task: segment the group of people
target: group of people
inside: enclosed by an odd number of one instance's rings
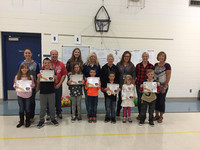
[[[108,54],[107,59],[107,63],[101,68],[95,51],[89,54],[85,63],[82,60],[80,48],[75,48],[72,53],[72,55],[65,65],[60,61],[58,59],[58,51],[54,50],[50,52],[51,59],[45,57],[41,70],[54,70],[55,73],[53,77],[55,81],[51,82],[40,82],[41,75],[38,63],[31,58],[33,52],[29,49],[25,49],[24,54],[25,60],[19,63],[18,68],[18,72],[15,78],[14,84],[14,88],[17,88],[16,83],[17,80],[32,80],[32,92],[17,92],[19,107],[19,114],[20,120],[17,126],[18,128],[24,125],[24,112],[26,112],[26,117],[25,126],[29,127],[34,118],[35,102],[35,93],[40,90],[40,120],[37,126],[40,129],[45,123],[44,115],[51,116],[46,118],[51,120],[54,125],[59,125],[55,118],[55,112],[58,118],[62,119],[61,99],[62,93],[62,84],[66,76],[68,77],[67,82],[69,89],[72,103],[71,108],[71,121],[73,122],[82,120],[81,113],[81,101],[84,90],[88,122],[90,123],[97,122],[97,114],[98,96],[99,90],[104,93],[105,101],[105,107],[106,113],[104,122],[116,123],[116,116],[120,116],[120,112],[123,106],[123,123],[132,122],[131,117],[131,107],[135,107],[134,99],[137,99],[138,110],[138,114],[137,118],[140,125],[144,124],[146,116],[147,107],[149,107],[149,124],[153,126],[155,121],[162,123],[163,119],[163,115],[165,112],[165,100],[171,75],[171,68],[170,64],[166,63],[166,54],[163,52],[158,53],[157,58],[158,62],[154,65],[148,62],[149,55],[146,51],[142,55],[142,62],[135,66],[131,61],[131,54],[129,51],[125,51],[122,56],[120,62],[113,64],[114,60],[114,56],[112,54]],[[157,86],[157,93],[149,92],[147,93],[143,92],[143,81],[152,82],[156,82]],[[87,78],[89,77],[99,77],[100,81],[98,87],[90,87]],[[72,84],[71,75],[82,75],[83,77],[82,84]],[[118,94],[112,94],[108,93],[109,89],[108,84],[119,84],[117,91]],[[130,93],[130,97],[128,99],[125,95],[126,91]],[[153,114],[156,110],[155,117]]]

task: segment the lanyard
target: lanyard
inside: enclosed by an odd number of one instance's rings
[[[53,67],[53,63],[52,63],[51,67],[56,73],[56,69],[55,71],[58,61],[57,60],[55,67]],[[52,62],[52,61],[51,60],[51,62]]]

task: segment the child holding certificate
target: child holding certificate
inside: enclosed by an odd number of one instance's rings
[[[90,123],[94,122],[95,124],[97,120],[96,119],[97,110],[98,98],[98,92],[101,86],[100,83],[100,79],[99,79],[97,84],[95,76],[96,74],[96,70],[93,68],[91,68],[89,72],[90,76],[91,77],[88,77],[86,82],[85,89],[87,90],[88,102],[88,111],[89,109],[88,115],[89,119],[88,122]],[[88,78],[93,79],[94,77],[94,83],[89,81]],[[91,86],[92,84],[93,86],[93,87]],[[96,85],[98,86],[95,86]]]
[[[82,88],[84,83],[83,76],[81,72],[80,67],[78,63],[75,63],[72,67],[72,71],[71,75],[67,76],[69,77],[68,80],[67,84],[69,85],[70,94],[72,102],[72,116],[71,120],[73,124],[74,123],[76,119],[80,122],[82,120],[81,115],[81,104],[82,94],[83,96]],[[77,119],[76,116],[76,111],[78,114]]]
[[[131,117],[131,107],[132,107],[136,106],[134,104],[134,99],[138,98],[137,97],[136,89],[135,85],[132,84],[133,79],[131,75],[127,75],[126,74],[125,79],[122,89],[122,102],[121,106],[123,107],[123,118],[122,122],[125,123],[126,123],[127,117],[127,110],[128,112],[128,122],[130,123],[132,122]]]
[[[21,63],[21,64],[18,71],[17,75],[15,76],[14,83],[13,87],[16,89],[18,98],[19,110],[19,115],[20,119],[19,123],[16,127],[18,128],[24,125],[24,110],[26,113],[26,122],[25,126],[28,127],[30,126],[30,98],[32,95],[32,91],[31,89],[35,87],[33,76],[31,75],[30,74],[28,66],[29,65],[25,63]]]
[[[58,82],[57,77],[55,74],[50,73],[50,75],[46,74],[51,71],[50,66],[51,68],[51,61],[49,58],[45,58],[43,61],[43,65],[44,69],[41,73],[37,75],[37,85],[36,92],[38,92],[39,90],[39,86],[40,84],[40,120],[37,126],[37,128],[39,128],[43,127],[44,123],[45,122],[44,117],[46,113],[47,105],[48,104],[51,121],[55,126],[58,126],[59,124],[55,119],[55,93],[54,82],[56,83]],[[50,80],[44,80],[44,78],[48,78],[46,77],[49,76]],[[44,73],[45,75],[46,76],[44,77],[42,73]],[[45,72],[46,71],[48,72]]]
[[[149,124],[152,126],[154,126],[153,117],[154,110],[155,108],[155,104],[157,97],[156,98],[156,93],[160,92],[160,83],[155,80],[154,79],[154,70],[150,69],[148,69],[147,72],[147,76],[148,78],[142,82],[142,84],[140,86],[140,91],[143,92],[141,99],[141,109],[140,120],[139,124],[141,125],[144,124],[146,117],[146,112],[148,107],[149,107],[148,112],[149,110]]]
[[[116,107],[116,98],[119,91],[121,91],[121,89],[119,87],[119,81],[117,82],[113,81],[115,80],[115,74],[114,72],[110,72],[108,76],[109,80],[109,82],[108,82],[106,87],[103,87],[103,91],[105,95],[105,99],[106,111],[106,115],[104,123],[105,122],[106,123],[110,121],[111,121],[111,123],[115,124],[116,122],[116,115],[115,111]]]

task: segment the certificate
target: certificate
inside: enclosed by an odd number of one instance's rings
[[[106,91],[107,94],[110,95],[112,94],[113,95],[119,94],[118,93],[119,84],[113,84],[107,83],[107,88],[108,86],[110,90]]]
[[[31,83],[32,85],[32,80],[17,80],[16,83],[17,88],[16,89],[17,92],[31,92],[32,90]]]
[[[156,93],[157,91],[157,82],[143,82],[143,91],[146,92],[151,92]]]
[[[84,83],[82,83],[83,77],[83,75],[71,75],[70,78],[71,81],[72,79],[72,83],[70,84],[75,85],[79,85]]]
[[[88,77],[87,79],[87,83],[89,83],[89,86],[87,87],[99,87],[100,85],[100,78],[98,77]]]
[[[125,91],[123,94],[122,100],[123,99],[133,99],[134,98],[133,91]]]
[[[40,72],[42,75],[40,79],[41,82],[54,82],[54,70],[40,70]]]

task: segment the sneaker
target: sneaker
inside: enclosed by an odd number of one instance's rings
[[[140,121],[139,124],[141,127],[144,123],[144,121]]]
[[[38,130],[39,129],[44,126],[44,121],[40,121],[37,126]]]
[[[93,118],[91,116],[88,120],[89,123],[92,123]]]
[[[128,122],[131,123],[132,123],[132,122],[131,118],[128,118]]]
[[[57,118],[62,119],[62,114],[57,114]]]
[[[151,122],[150,120],[149,125],[153,127],[154,126],[154,122],[152,120]]]
[[[77,117],[78,122],[80,123],[82,120],[82,118],[81,117]]]
[[[116,119],[114,118],[112,118],[111,121],[112,124],[116,124]]]
[[[71,122],[74,123],[76,121],[76,117],[75,116],[71,118]]]
[[[96,123],[97,121],[96,117],[93,117],[93,123]]]
[[[104,121],[106,123],[108,123],[110,120],[111,119],[106,117]]]
[[[48,114],[46,117],[47,122],[48,121],[50,120],[50,116]]]
[[[19,122],[19,124],[15,127],[19,128],[25,124],[23,122]]]
[[[56,126],[58,126],[60,124],[55,120],[50,121]]]
[[[126,123],[126,117],[123,117],[123,118],[122,122],[125,123]]]

